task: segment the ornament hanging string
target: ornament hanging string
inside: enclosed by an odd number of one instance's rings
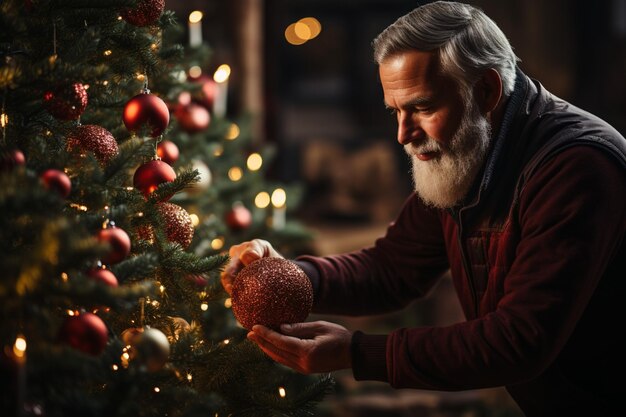
[[[139,300],[140,310],[140,315],[139,322],[140,328],[144,328],[145,318],[145,304],[146,300],[145,297],[141,297]]]
[[[57,37],[56,22],[53,22],[53,55],[56,59],[57,53]]]

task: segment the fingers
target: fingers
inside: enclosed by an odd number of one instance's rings
[[[287,338],[266,328],[260,329],[261,326],[254,326],[255,330],[248,333],[247,337],[258,345],[269,357],[275,361],[291,368],[301,373],[309,373],[300,365],[301,358],[297,351],[282,348],[279,346],[290,346],[290,344],[277,343],[277,338],[271,335],[270,332],[280,337]],[[272,340],[270,342],[269,336]]]
[[[269,242],[261,239],[255,239],[251,241],[232,246],[229,251],[230,261],[224,270],[221,275],[221,283],[227,293],[232,294],[232,286],[236,276],[243,268],[252,262],[261,258],[270,256],[281,257],[273,248]]]
[[[324,328],[324,324],[329,324],[321,321],[317,321],[315,322],[305,322],[299,323],[285,324],[281,325],[281,332],[286,335],[290,335],[302,339],[302,338],[309,339],[314,338],[322,333]]]

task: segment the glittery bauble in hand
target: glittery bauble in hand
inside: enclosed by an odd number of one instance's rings
[[[283,323],[294,323],[304,321],[310,312],[313,304],[313,291],[311,282],[304,272],[293,262],[280,258],[269,257],[260,259],[251,263],[240,271],[234,281],[232,292],[232,307],[235,317],[244,328],[251,329],[253,325],[259,324],[276,329]]]
[[[53,169],[48,169],[41,174],[41,179],[43,183],[46,188],[51,189],[57,192],[61,197],[66,198],[68,197],[71,191],[71,182],[68,176],[63,172],[59,170]]]
[[[180,244],[183,248],[187,248],[193,239],[194,231],[193,223],[191,217],[185,209],[175,204],[165,202],[157,204],[157,209],[165,224],[165,233],[168,241]],[[143,240],[151,241],[154,237],[151,226],[143,226],[136,231]]]
[[[163,100],[153,94],[145,93],[141,93],[130,99],[126,104],[123,113],[123,121],[128,130],[135,133],[139,133],[144,129],[149,129],[151,137],[158,137],[168,127],[170,115],[168,107]]]
[[[70,346],[85,353],[96,356],[100,354],[106,346],[108,339],[108,330],[105,324],[97,315],[90,313],[83,313],[77,316],[69,316],[62,325],[59,332],[59,339]]]
[[[119,151],[117,142],[110,132],[106,129],[100,126],[94,125],[79,125],[68,134],[66,144],[68,151],[72,152],[78,150],[84,152],[88,151],[92,152],[98,161],[102,166],[106,165],[109,161],[117,155]]]
[[[190,104],[178,107],[174,114],[181,129],[188,133],[196,133],[204,130],[209,126],[211,119],[209,111],[201,105],[191,102]]]
[[[165,140],[158,143],[157,148],[157,156],[161,158],[161,160],[165,162],[170,165],[173,165],[178,159],[180,153],[178,148],[176,144],[169,140]]]
[[[176,178],[176,173],[169,164],[159,160],[152,160],[140,166],[136,171],[133,178],[133,183],[134,187],[141,191],[146,198],[157,189],[160,184],[167,182],[173,182]]]
[[[102,262],[105,264],[113,264],[118,263],[125,259],[129,255],[131,247],[131,241],[127,233],[123,229],[115,227],[111,227],[106,229],[102,229],[98,231],[97,238],[100,242],[108,243],[110,247],[110,251],[103,257]]]
[[[121,13],[122,18],[129,23],[140,27],[150,25],[156,22],[163,12],[165,5],[165,0],[139,0],[135,7],[124,9]]]
[[[52,91],[49,91],[44,94],[44,100],[45,106],[49,113],[56,118],[62,120],[77,120],[86,108],[88,101],[88,95],[83,85],[79,83],[75,83],[68,86],[60,87]]]

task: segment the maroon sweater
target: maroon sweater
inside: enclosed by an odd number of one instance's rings
[[[626,141],[613,129],[595,117],[555,97],[519,72],[515,91],[508,103],[504,120],[481,179],[461,209],[445,211],[425,207],[417,196],[411,196],[387,231],[371,248],[336,256],[298,258],[316,287],[315,312],[354,315],[374,314],[396,310],[425,295],[448,268],[468,321],[445,327],[400,328],[387,335],[354,334],[352,363],[355,379],[387,381],[394,387],[440,390],[458,390],[505,386],[527,416],[594,415],[624,415],[621,406],[626,387],[621,372],[625,366],[626,336],[622,304],[626,298]]]

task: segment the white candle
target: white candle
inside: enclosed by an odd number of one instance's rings
[[[276,230],[281,230],[285,228],[286,222],[286,193],[283,189],[279,188],[273,191],[271,198],[273,208],[272,217],[272,227]]]
[[[189,43],[190,47],[197,47],[201,45],[203,40],[202,37],[202,25],[201,21],[203,16],[203,13],[199,11],[193,11],[189,16],[189,23],[188,27],[189,31]]]
[[[213,113],[215,117],[223,118],[226,114],[227,107],[228,85],[228,80],[230,75],[231,69],[227,64],[223,64],[218,67],[214,74],[214,80],[216,83],[216,96],[214,100],[213,109]]]

